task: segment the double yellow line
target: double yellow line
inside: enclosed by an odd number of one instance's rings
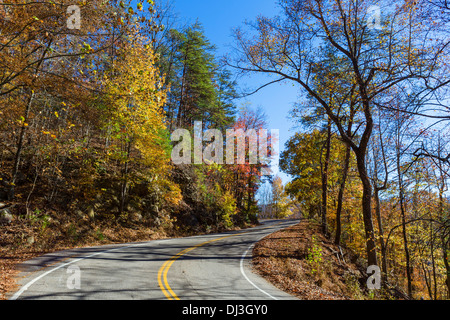
[[[240,233],[226,236],[219,238],[207,241],[194,246],[183,250],[165,262],[158,272],[158,283],[162,291],[168,300],[179,300],[181,299],[177,296],[168,283],[167,279],[167,275],[173,263],[178,259],[189,252],[195,249],[217,241],[236,236],[241,235],[248,233],[249,232],[243,232],[245,233]]]
[[[236,236],[247,234],[252,231],[248,231],[246,232],[238,233],[222,237],[204,242],[189,248],[183,250],[165,262],[159,270],[158,273],[158,283],[160,288],[168,300],[179,300],[181,299],[177,296],[168,283],[167,276],[170,269],[174,262],[184,255],[191,251],[195,249],[217,241]],[[260,230],[271,228],[279,225],[284,222],[282,220],[281,222],[261,228]]]

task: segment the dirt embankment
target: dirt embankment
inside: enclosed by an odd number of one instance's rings
[[[304,300],[351,300],[374,299],[389,299],[396,298],[384,291],[369,291],[366,284],[367,278],[363,267],[357,263],[358,257],[347,250],[337,246],[324,236],[320,231],[319,225],[303,220],[302,222],[294,226],[267,236],[256,245],[253,251],[253,266],[255,271],[279,288]]]

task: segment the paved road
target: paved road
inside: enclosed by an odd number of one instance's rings
[[[238,232],[182,238],[151,241],[151,242],[73,250],[51,254],[29,261],[23,265],[23,271],[20,275],[19,281],[20,289],[9,299],[43,299],[128,300],[204,300],[233,300],[296,299],[277,289],[262,278],[253,273],[250,268],[251,250],[254,244],[264,236],[299,222],[297,221],[279,221],[271,220],[258,227]]]

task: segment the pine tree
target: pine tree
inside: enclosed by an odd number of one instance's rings
[[[171,127],[192,127],[195,121],[202,121],[205,127],[223,129],[231,126],[234,119],[235,108],[233,101],[236,97],[235,82],[231,81],[231,74],[226,70],[221,70],[215,60],[215,48],[204,35],[203,27],[197,22],[183,31],[171,30],[168,43],[173,48],[166,50],[172,53],[166,58],[162,66],[167,75],[170,88],[169,99],[166,108]]]

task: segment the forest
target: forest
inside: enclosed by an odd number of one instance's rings
[[[0,0],[0,245],[10,252],[30,245],[37,250],[50,250],[62,242],[78,244],[91,237],[101,241],[108,237],[106,229],[151,230],[171,235],[185,235],[228,230],[257,224],[259,218],[284,218],[300,212],[302,218],[317,222],[328,238],[358,255],[363,266],[380,266],[383,280],[402,288],[410,299],[450,299],[450,201],[448,187],[450,169],[449,122],[450,54],[449,30],[450,4],[445,0],[403,0],[374,2],[362,0],[276,0],[280,13],[272,17],[261,16],[233,30],[235,48],[233,52],[221,57],[206,36],[201,22],[180,24],[168,0],[50,1]],[[285,185],[280,177],[261,174],[270,168],[275,151],[265,144],[268,157],[254,164],[248,151],[244,163],[175,164],[172,160],[175,143],[172,133],[178,129],[195,130],[195,123],[202,122],[202,130],[269,130],[267,116],[260,108],[239,102],[247,94],[238,81],[249,74],[264,74],[273,80],[253,88],[257,91],[282,82],[298,87],[298,99],[289,112],[296,129],[279,156],[281,170],[293,178]]]

